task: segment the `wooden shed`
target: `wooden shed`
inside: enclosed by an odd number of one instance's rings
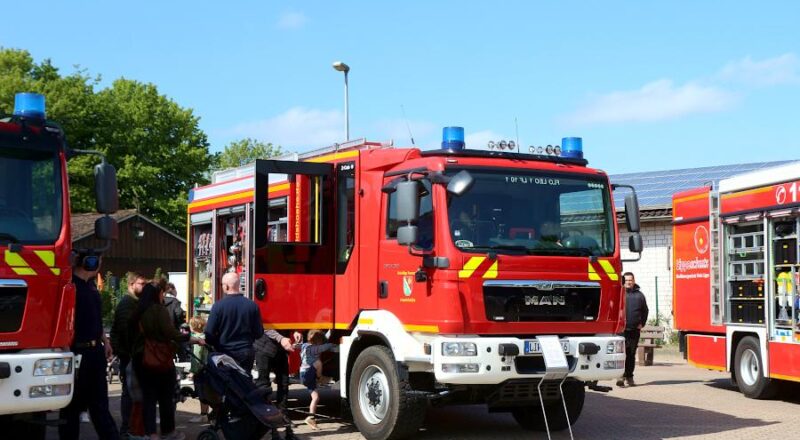
[[[111,216],[119,223],[119,237],[104,254],[101,273],[112,272],[114,276],[120,277],[129,271],[137,271],[148,277],[152,276],[159,267],[164,272],[182,272],[186,270],[186,240],[133,209],[119,211]],[[71,222],[73,247],[76,249],[101,247],[105,244],[94,237],[94,221],[101,216],[95,213],[85,213],[83,214],[73,214]]]

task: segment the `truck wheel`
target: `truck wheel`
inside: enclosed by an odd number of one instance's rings
[[[571,381],[564,384],[563,392],[569,417],[569,425],[573,425],[579,417],[583,407],[585,398],[585,390],[583,382]],[[523,429],[535,431],[546,431],[546,427],[542,412],[541,405],[532,405],[512,410],[512,415],[517,422]],[[550,401],[545,401],[545,409],[547,416],[547,422],[551,431],[560,431],[568,428],[567,419],[564,413],[564,408],[561,400],[554,400]]]
[[[746,397],[756,399],[768,399],[774,397],[777,392],[777,385],[775,381],[762,375],[764,371],[760,352],[759,339],[749,336],[742,339],[736,348],[734,364],[737,385],[739,389]]]
[[[407,438],[415,435],[421,426],[425,415],[425,401],[421,400],[412,393],[407,379],[401,379],[397,369],[397,365],[390,350],[384,346],[371,346],[361,352],[353,365],[348,395],[353,420],[361,433],[367,440],[382,440]]]

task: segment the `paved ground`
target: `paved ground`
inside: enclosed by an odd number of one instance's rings
[[[589,392],[581,418],[573,428],[575,439],[662,439],[666,438],[717,439],[753,439],[800,438],[800,384],[791,384],[784,390],[782,399],[770,401],[757,401],[748,399],[730,387],[727,376],[721,373],[702,370],[686,365],[677,355],[666,351],[659,351],[656,355],[657,366],[637,368],[636,377],[641,386],[633,388],[615,389],[608,393]],[[522,431],[508,414],[490,414],[481,406],[457,406],[430,410],[424,428],[417,437],[421,440],[450,439],[521,439],[546,438],[545,434]],[[307,426],[299,426],[296,431],[303,438],[326,440],[363,439],[356,430],[348,424],[329,422],[320,424],[321,430],[312,432]],[[178,406],[178,426],[192,440],[203,426],[188,424],[188,419],[199,412],[197,401],[189,401]],[[335,416],[338,412],[338,391],[326,390],[323,394],[323,406],[320,411]],[[292,391],[292,405],[299,406],[308,404],[307,395],[300,387]],[[118,414],[119,386],[115,384],[110,393],[114,413]],[[83,424],[83,438],[96,439],[91,425]],[[569,439],[568,433],[558,433],[553,439]],[[51,428],[48,439],[57,439],[56,431]]]

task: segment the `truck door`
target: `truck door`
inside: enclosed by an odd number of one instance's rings
[[[256,160],[254,177],[254,273],[253,296],[260,307],[263,321],[271,327],[282,329],[332,328],[335,263],[335,252],[333,202],[333,165],[324,163],[310,163],[268,160]]]

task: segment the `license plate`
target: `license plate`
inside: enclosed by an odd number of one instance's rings
[[[525,341],[525,354],[540,354],[541,350],[539,342],[535,340],[530,341]],[[569,353],[570,345],[568,341],[560,341],[562,348],[565,353]]]

